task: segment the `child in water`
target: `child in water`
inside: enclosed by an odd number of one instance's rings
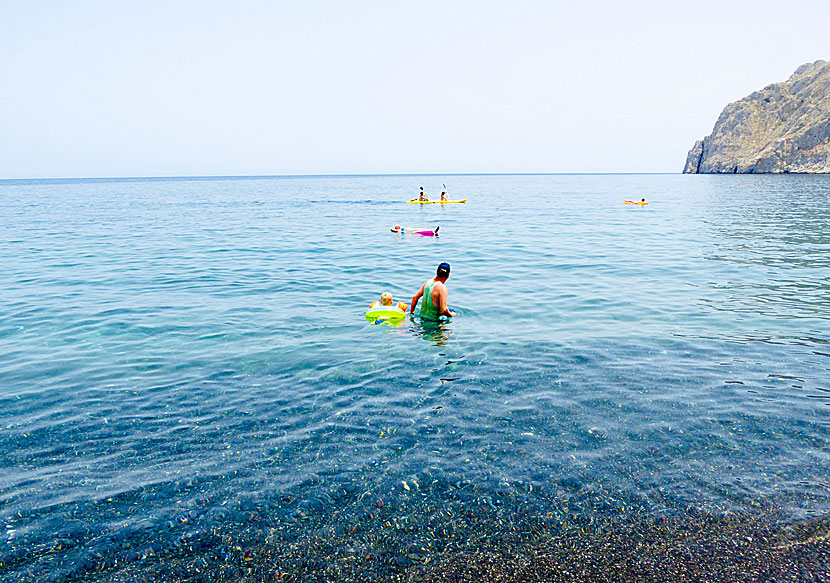
[[[400,302],[394,302],[392,294],[388,292],[385,292],[381,294],[379,303],[378,301],[373,302],[370,306],[370,310],[380,307],[385,307],[399,310],[405,313],[406,312],[407,304]]]

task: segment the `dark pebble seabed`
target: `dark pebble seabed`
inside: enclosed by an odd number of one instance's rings
[[[253,516],[258,524],[243,534],[226,535],[219,528],[207,535],[181,541],[179,549],[166,551],[147,568],[138,557],[124,566],[110,565],[105,558],[89,573],[76,580],[107,581],[562,581],[783,581],[827,581],[830,570],[830,522],[824,519],[773,527],[767,517],[749,515],[718,517],[703,513],[670,520],[579,525],[549,521],[517,512],[472,511],[449,522],[440,510],[416,526],[404,514],[416,510],[406,505],[400,508],[380,508],[364,518],[345,522],[336,516],[303,517],[317,534],[299,541],[285,536],[281,525]],[[428,534],[429,543],[406,545],[404,535]],[[390,534],[366,524],[371,521],[383,522]]]
[[[825,516],[793,522],[785,511],[722,490],[712,494],[727,502],[720,508],[682,507],[670,497],[650,498],[604,489],[588,478],[562,478],[546,489],[519,482],[501,485],[435,478],[427,471],[384,487],[388,494],[378,495],[377,477],[355,475],[311,478],[302,485],[314,495],[252,493],[223,508],[211,504],[210,495],[201,500],[198,492],[209,492],[212,485],[195,480],[177,486],[178,495],[195,494],[175,518],[161,527],[146,521],[102,532],[80,517],[89,510],[100,519],[111,505],[115,526],[137,505],[142,493],[133,492],[78,507],[77,528],[38,552],[27,549],[17,557],[7,555],[0,569],[9,570],[3,581],[43,580],[105,582],[164,581],[202,582],[217,581],[633,581],[828,581],[830,576],[830,521]],[[85,552],[80,562],[66,559],[91,541],[104,546],[102,551]],[[723,506],[744,508],[740,511],[724,510]],[[279,466],[279,455],[270,461]]]
[[[333,488],[324,508],[320,501],[287,500],[277,509],[253,507],[246,511],[249,525],[240,531],[238,525],[226,530],[220,527],[195,535],[184,535],[168,548],[154,548],[148,535],[146,549],[128,556],[100,556],[67,580],[86,581],[587,581],[828,581],[830,563],[830,520],[818,519],[786,524],[775,522],[774,514],[759,508],[749,513],[717,516],[703,511],[686,511],[670,519],[645,520],[609,519],[596,523],[533,514],[512,495],[483,506],[462,502],[476,497],[474,484],[458,484],[446,506],[437,508],[421,500],[419,494],[393,502],[363,499]],[[297,521],[306,534],[297,538]],[[582,504],[590,504],[590,497],[582,497]]]

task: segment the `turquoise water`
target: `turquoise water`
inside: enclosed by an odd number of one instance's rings
[[[377,561],[380,576],[453,551],[438,535],[448,529],[468,539],[541,518],[591,525],[611,520],[629,523],[690,513],[766,513],[784,521],[824,516],[830,511],[830,176],[541,175],[456,175],[27,181],[0,181],[0,525],[0,580],[105,578],[122,567],[150,573],[173,556],[199,562],[209,579],[238,547],[240,565],[257,564],[261,546],[300,545],[307,573],[325,565],[331,552],[310,545],[325,532],[340,538],[335,550],[359,548]],[[384,290],[406,303],[442,260],[452,263],[448,301],[459,317],[435,326],[408,319],[401,327],[371,325],[362,315]],[[443,183],[467,205],[406,205],[420,185],[436,197]],[[437,238],[392,234],[392,224],[441,229]],[[623,206],[622,200],[646,197],[648,207]]]

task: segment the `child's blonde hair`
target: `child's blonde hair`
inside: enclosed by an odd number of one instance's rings
[[[392,304],[393,298],[392,294],[388,292],[385,292],[381,294],[381,304],[387,306]]]

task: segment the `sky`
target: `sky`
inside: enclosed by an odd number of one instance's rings
[[[709,133],[723,107],[771,83],[786,80],[800,64],[830,57],[830,1],[686,2],[597,0],[582,2],[518,0],[492,1],[306,1],[256,0],[28,1],[0,0],[0,178],[434,173],[681,172],[689,147]]]

